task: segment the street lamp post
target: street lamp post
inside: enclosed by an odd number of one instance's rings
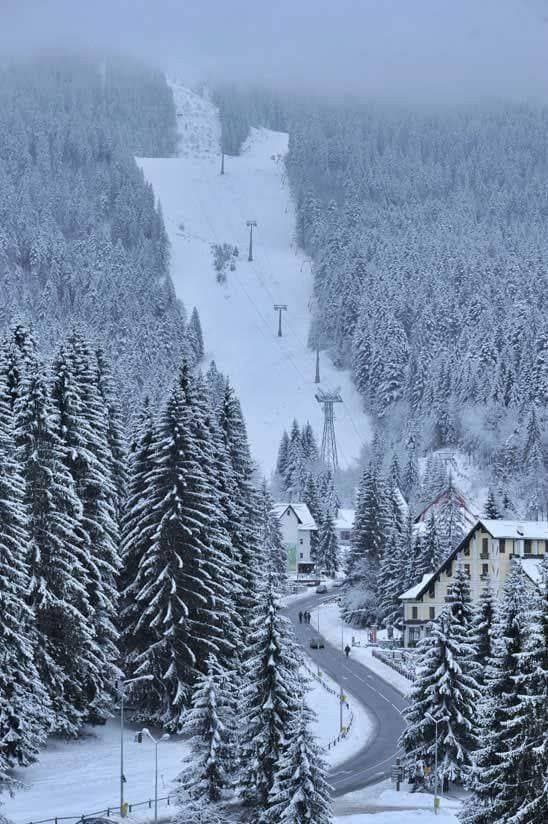
[[[435,727],[435,778],[434,801],[434,812],[437,816],[439,807],[438,784],[438,725],[440,722],[444,722],[449,719],[445,716],[437,719],[431,714],[427,712],[425,716],[434,723]]]
[[[257,221],[253,220],[246,220],[246,226],[250,228],[249,243],[248,261],[251,262],[253,261],[253,228],[258,226]]]
[[[124,724],[125,720],[124,715],[125,687],[130,684],[142,681],[148,681],[153,680],[154,675],[145,675],[129,679],[124,679],[116,683],[117,688],[121,683],[120,696],[120,813],[121,817],[125,817],[124,792],[124,785],[126,781],[124,773]]]
[[[159,739],[155,739],[147,728],[143,728],[141,732],[151,740],[155,747],[155,785],[154,808],[154,822],[157,824],[158,820],[158,748],[161,743],[169,739],[170,735],[166,733],[162,735]]]

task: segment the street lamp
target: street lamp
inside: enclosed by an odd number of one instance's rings
[[[155,739],[147,728],[143,728],[141,732],[151,740],[155,747],[155,776],[154,819],[155,824],[158,822],[158,748],[161,743],[167,741],[170,737],[170,735],[166,733],[162,735],[159,739]]]
[[[124,785],[126,781],[124,773],[124,707],[125,695],[124,690],[127,685],[143,681],[148,681],[153,680],[154,676],[150,674],[128,679],[122,679],[116,682],[117,689],[121,684],[120,695],[120,813],[121,817],[125,817],[124,792]]]
[[[430,713],[426,712],[425,717],[432,721],[435,725],[435,780],[434,803],[434,813],[438,814],[439,803],[438,790],[438,724],[449,720],[447,716],[444,716],[437,719]]]

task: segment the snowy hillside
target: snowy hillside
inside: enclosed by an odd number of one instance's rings
[[[320,436],[323,416],[315,397],[315,355],[307,347],[311,285],[310,261],[295,248],[293,237],[295,218],[284,172],[283,158],[287,151],[288,135],[264,130],[253,130],[240,158],[226,157],[226,174],[221,177],[218,138],[220,127],[214,105],[177,85],[174,89],[180,137],[179,158],[138,160],[161,205],[172,248],[172,276],[177,293],[189,309],[198,306],[207,347],[206,360],[215,359],[218,367],[229,375],[240,396],[248,426],[253,453],[266,475],[272,471],[282,430],[289,427],[294,417],[303,422],[309,419]],[[340,387],[344,402],[335,410],[340,463],[345,467],[357,458],[370,430],[360,399],[347,374],[336,370],[322,354],[321,385],[324,389]],[[226,243],[239,248],[235,271],[227,267],[225,284],[218,284],[213,264],[212,245]],[[272,307],[276,303],[287,304],[283,338],[277,337],[277,314]],[[254,237],[254,262],[248,262],[248,218],[258,222]]]

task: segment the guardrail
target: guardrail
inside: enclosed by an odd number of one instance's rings
[[[372,656],[389,666],[401,675],[411,681],[415,681],[415,670],[414,663],[409,655],[404,655],[403,653],[394,651],[390,652],[385,650],[373,649]]]
[[[345,705],[349,713],[349,718],[348,723],[338,735],[327,743],[327,749],[330,750],[347,737],[352,727],[354,719],[354,715],[349,704],[346,700]],[[303,666],[314,679],[330,694],[336,696],[340,699],[340,693],[336,690],[332,688],[305,662],[303,662]]]
[[[86,820],[101,817],[105,817],[109,818],[113,816],[119,817],[120,813],[120,805],[118,804],[90,813],[82,814],[78,816],[60,816],[28,822],[28,824],[57,824],[60,822],[74,822],[74,824],[85,824]],[[145,801],[127,804],[127,811],[129,815],[138,808],[146,807],[152,810],[155,802],[153,798]],[[170,806],[176,797],[173,793],[169,795],[157,799],[158,804],[166,802],[166,806]]]

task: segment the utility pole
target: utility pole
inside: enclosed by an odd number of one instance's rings
[[[158,820],[158,748],[161,743],[166,741],[171,737],[167,733],[162,735],[159,739],[155,739],[147,728],[142,728],[142,734],[147,736],[155,746],[155,786],[154,809],[154,822],[157,824]]]
[[[223,175],[225,174],[225,154],[223,150],[221,153],[221,167],[220,174]]]
[[[249,248],[248,261],[251,262],[253,261],[253,228],[258,226],[257,221],[253,220],[246,220],[246,226],[248,226],[250,230],[249,244]]]
[[[435,779],[434,802],[434,814],[437,815],[439,811],[440,803],[438,792],[438,724],[441,722],[445,722],[449,720],[448,716],[444,716],[437,719],[430,713],[426,712],[425,716],[435,724]]]
[[[279,313],[278,320],[278,337],[282,337],[282,312],[287,310],[287,305],[275,304],[273,309]]]
[[[336,442],[334,422],[334,403],[342,403],[342,398],[338,390],[330,392],[319,389],[315,396],[318,403],[323,406],[324,416],[324,424],[322,437],[321,454],[321,460],[335,473],[338,469],[338,456]]]
[[[346,697],[343,692],[342,684],[339,684],[339,692],[340,714],[340,732],[342,732],[344,727],[343,718],[343,706],[345,702]]]

